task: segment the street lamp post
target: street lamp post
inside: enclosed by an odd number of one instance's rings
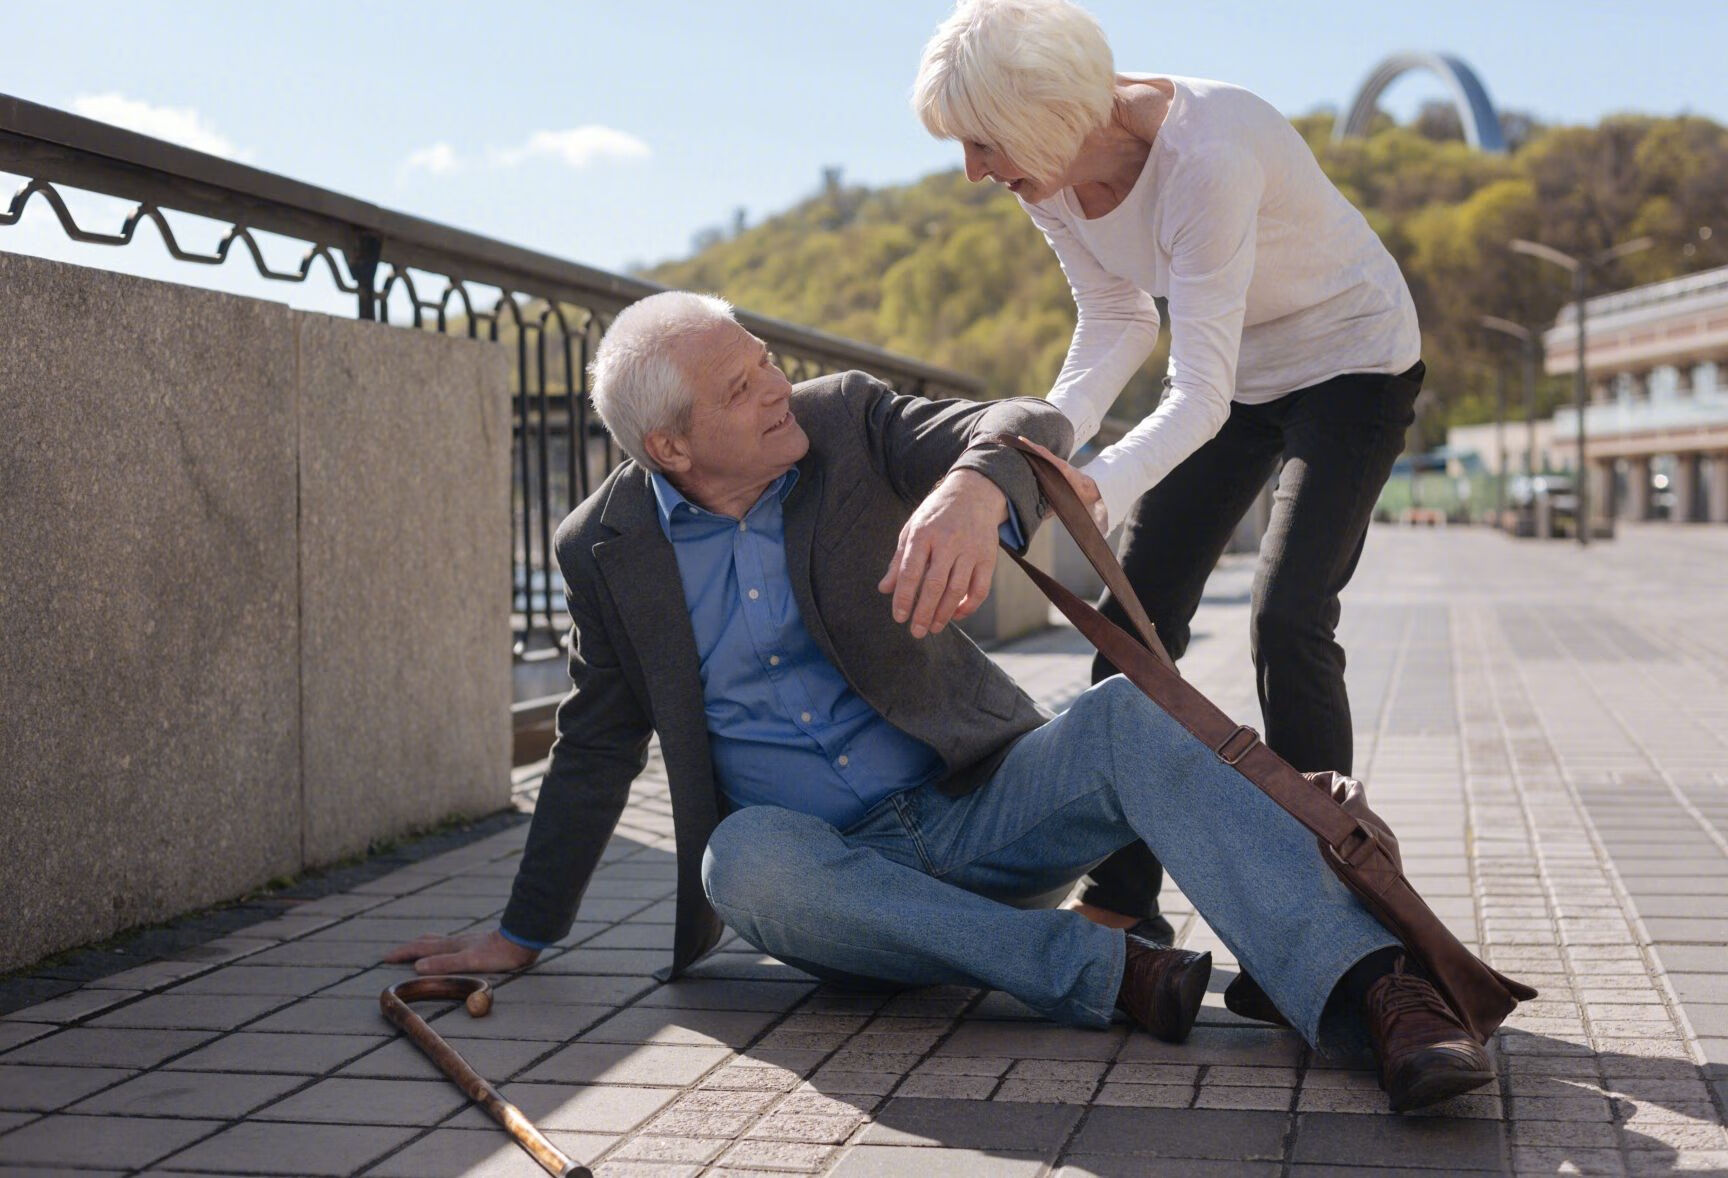
[[[1520,341],[1522,354],[1523,397],[1525,430],[1524,473],[1528,485],[1533,483],[1535,475],[1535,374],[1540,337],[1538,333],[1515,322],[1494,316],[1482,316],[1479,320],[1480,325],[1487,329]],[[1503,440],[1501,446],[1502,471],[1505,465]]]
[[[1509,247],[1515,252],[1545,260],[1566,270],[1571,274],[1576,326],[1576,360],[1574,396],[1577,417],[1576,436],[1577,458],[1576,490],[1577,498],[1577,537],[1581,545],[1589,544],[1589,484],[1586,448],[1585,414],[1588,397],[1588,375],[1586,365],[1586,302],[1591,276],[1594,270],[1621,257],[1650,247],[1655,243],[1650,237],[1641,237],[1609,248],[1586,258],[1578,258],[1543,244],[1523,239],[1513,239]]]
[[[1495,395],[1495,432],[1497,464],[1495,482],[1496,499],[1494,525],[1498,530],[1505,527],[1505,518],[1507,483],[1507,457],[1505,433],[1506,427],[1506,377],[1503,365],[1497,361],[1493,368]]]

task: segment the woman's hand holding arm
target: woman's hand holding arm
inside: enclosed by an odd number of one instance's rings
[[[1042,445],[1022,436],[1019,440],[1024,442],[1054,465],[1060,471],[1092,518],[1101,533],[1108,535],[1111,523],[1097,483],[1088,475],[1081,470],[1077,469]]]

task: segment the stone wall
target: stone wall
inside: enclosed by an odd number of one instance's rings
[[[505,355],[486,344],[291,311],[279,305],[0,253],[0,896],[0,969],[212,902],[453,815],[490,813],[509,796],[509,426]]]

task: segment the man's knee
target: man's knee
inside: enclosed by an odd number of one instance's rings
[[[793,852],[796,845],[833,830],[815,817],[776,806],[761,805],[744,807],[725,817],[710,837],[702,862],[702,886],[711,903],[719,907],[749,910],[757,909],[766,897],[784,893],[787,876],[797,875],[800,857]]]
[[[1147,740],[1161,742],[1176,738],[1184,732],[1176,721],[1125,675],[1117,674],[1097,683],[1076,699],[1070,710],[1070,738],[1084,741],[1102,750],[1127,740],[1137,745]]]

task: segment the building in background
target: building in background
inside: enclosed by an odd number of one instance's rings
[[[1584,415],[1593,502],[1610,504],[1617,519],[1665,518],[1677,522],[1728,522],[1728,266],[1592,298],[1586,303],[1586,363],[1590,379],[1590,402]],[[1576,310],[1568,306],[1544,336],[1547,374],[1570,374],[1576,369]],[[1576,411],[1568,406],[1556,412],[1547,448],[1552,459],[1568,470],[1576,464],[1576,450],[1565,443],[1576,435]]]
[[[1556,436],[1552,418],[1540,418],[1528,427],[1521,416],[1511,416],[1504,425],[1505,469],[1510,478],[1526,473],[1526,452],[1532,452],[1531,470],[1537,473],[1570,468],[1574,461],[1575,444],[1570,437]],[[1492,422],[1461,426],[1450,426],[1446,432],[1446,448],[1457,454],[1473,454],[1477,456],[1485,473],[1491,476],[1501,474],[1499,435],[1499,427]]]

